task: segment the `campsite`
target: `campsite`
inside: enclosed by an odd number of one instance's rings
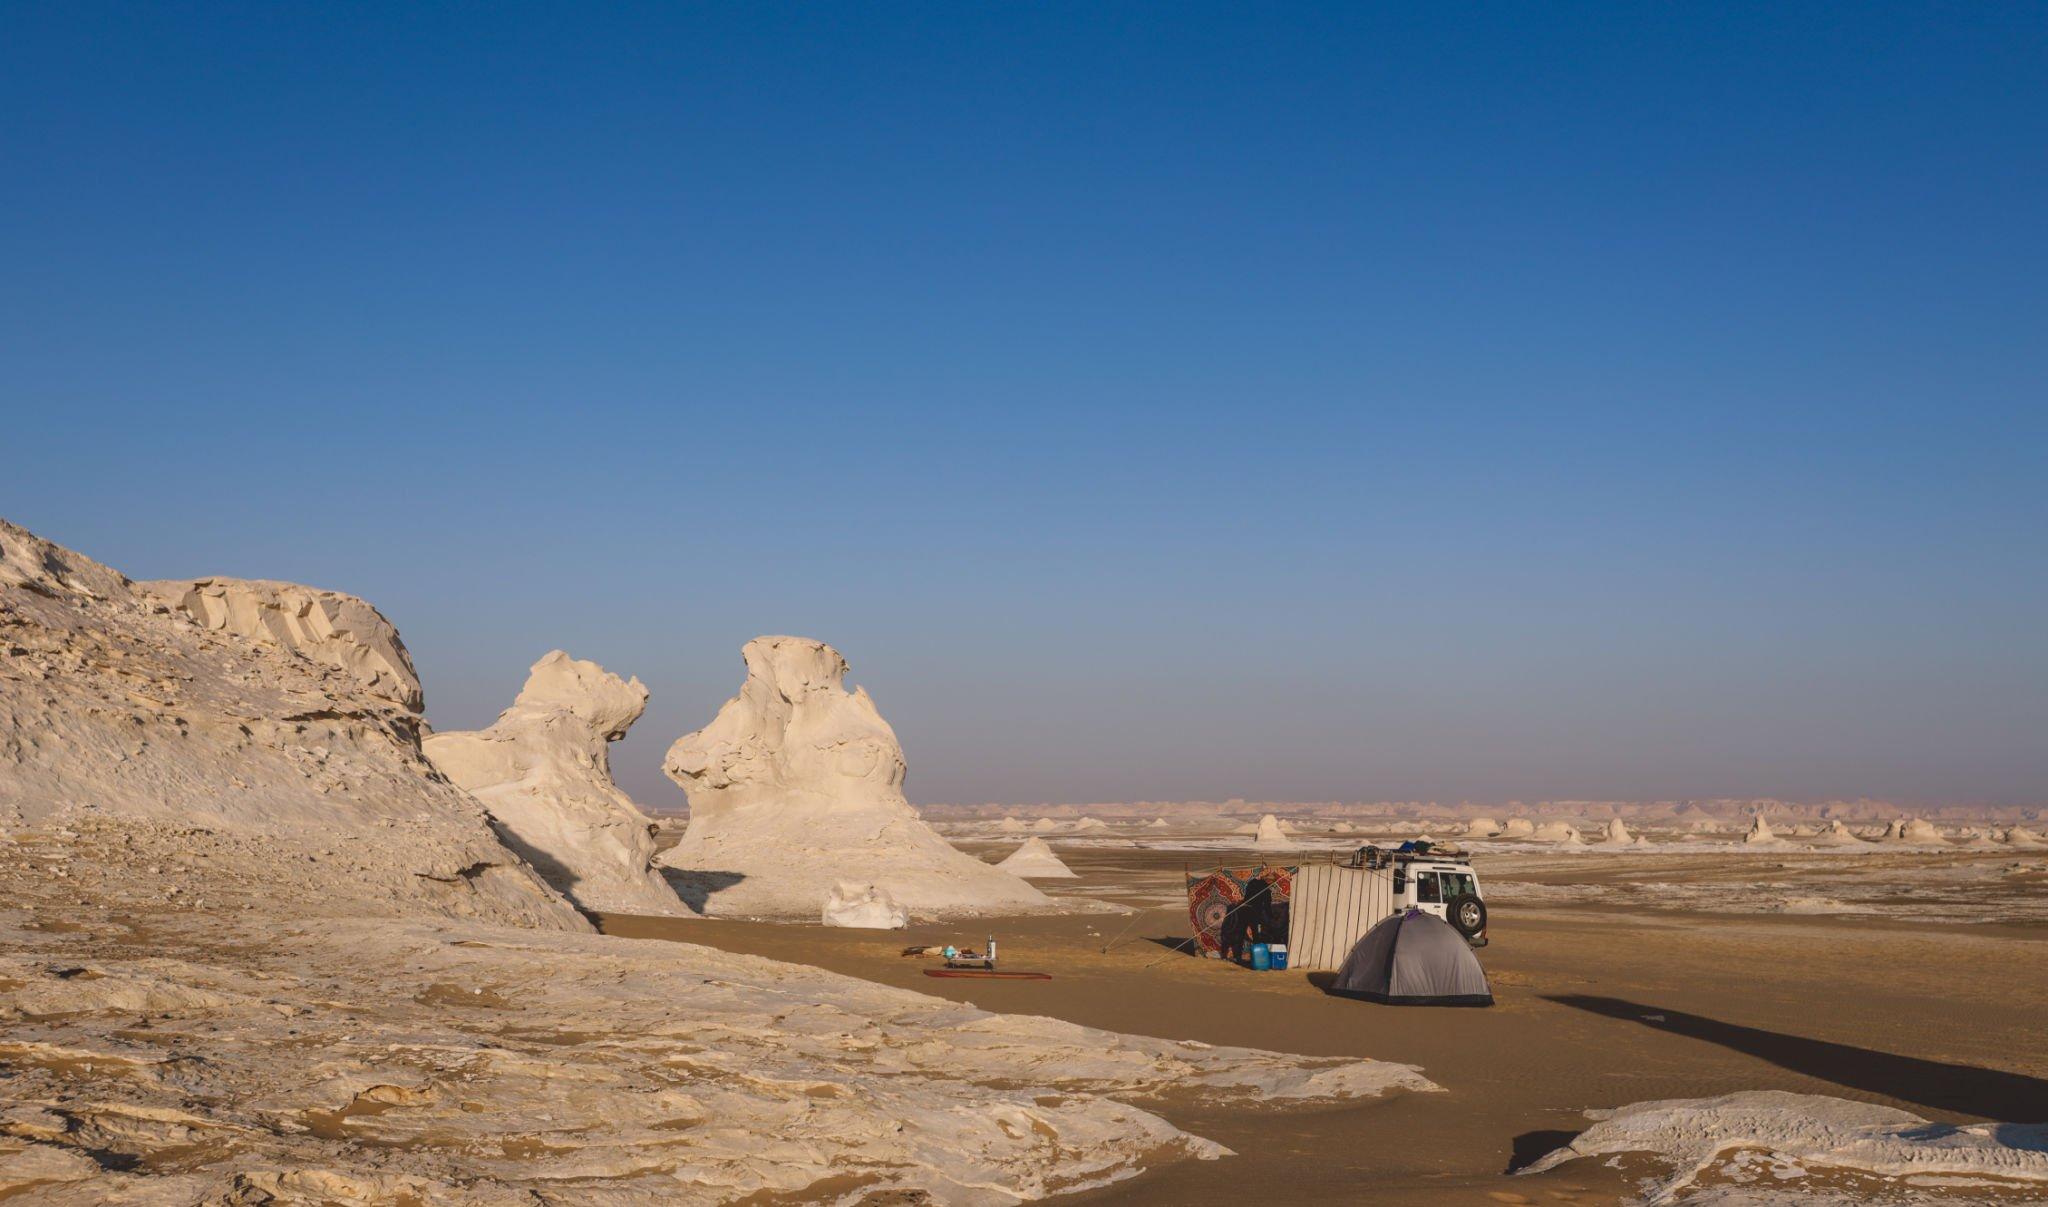
[[[762,922],[607,917],[608,933],[670,938],[803,963],[1009,1013],[1044,1014],[1080,1025],[1276,1050],[1413,1062],[1447,1091],[1289,1114],[1233,1109],[1186,1094],[1156,1107],[1171,1120],[1231,1148],[1227,1172],[1234,1185],[1286,1185],[1297,1202],[1350,1201],[1367,1178],[1375,1201],[1403,1204],[1629,1201],[1656,1163],[1630,1156],[1613,1168],[1588,1159],[1538,1173],[1518,1172],[1585,1128],[1589,1105],[1773,1089],[1900,1104],[1930,1118],[2013,1117],[2038,1108],[2048,1080],[1997,1073],[2035,1043],[2031,1021],[1986,995],[1957,1000],[1944,988],[1995,960],[2010,973],[2013,994],[2048,1001],[2048,967],[2031,926],[1998,921],[1936,922],[1913,916],[1615,909],[1627,882],[1680,880],[1706,891],[1724,877],[1756,876],[1768,864],[1721,844],[1671,842],[1661,853],[1560,857],[1526,849],[1475,858],[1497,903],[1481,958],[1496,1000],[1490,1009],[1384,1007],[1327,993],[1334,972],[1263,973],[1190,954],[1186,898],[1174,896],[1192,861],[1256,865],[1271,854],[1227,848],[1220,834],[1189,835],[1192,852],[1120,827],[1121,835],[1053,843],[1077,877],[1058,891],[1140,908],[1130,933],[1103,952],[1129,917],[1082,914],[995,919],[1008,964],[1053,972],[1051,981],[1020,983],[933,981],[898,954],[903,945],[979,936],[973,925],[921,924],[886,932],[791,927]],[[1212,1196],[1218,1169],[1186,1162],[1071,1201],[1175,1205]],[[1985,856],[1872,855],[1871,882],[1893,886],[1992,862]],[[955,842],[995,857],[1016,843],[987,837],[985,826],[953,825]],[[2021,910],[2048,909],[2048,875],[2018,887]],[[1843,1001],[1818,1018],[1810,1007],[1813,984],[1835,984]],[[1806,885],[1843,876],[1840,859],[1799,873]],[[1991,1201],[2030,1201],[2017,1185],[1993,1192]],[[1809,1189],[1840,1181],[1816,1174]]]

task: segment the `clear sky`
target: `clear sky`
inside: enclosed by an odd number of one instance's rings
[[[745,638],[788,631],[839,645],[907,745],[914,801],[1830,796],[2020,803],[2048,800],[2048,19],[2040,5],[582,5],[62,4],[0,8],[0,513],[139,577],[217,573],[298,580],[365,595],[404,631],[441,729],[486,724],[550,647],[644,678],[655,702],[616,757],[623,782],[651,806],[679,803],[658,758],[738,687]]]

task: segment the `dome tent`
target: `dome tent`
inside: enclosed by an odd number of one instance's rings
[[[1385,918],[1357,941],[1331,985],[1328,992],[1386,1004],[1490,1006],[1494,1002],[1485,974],[1466,939],[1446,921],[1415,909]]]

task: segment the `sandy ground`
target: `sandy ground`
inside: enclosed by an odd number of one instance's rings
[[[1627,1202],[1642,1168],[1583,1160],[1536,1176],[1510,1173],[1584,1128],[1584,1109],[1756,1089],[1781,1089],[1891,1104],[1939,1121],[2048,1120],[2048,1052],[2040,1021],[2048,995],[2048,926],[1826,913],[1722,914],[1624,904],[1613,890],[1627,884],[1789,883],[1806,874],[1780,853],[1505,858],[1478,866],[1499,890],[1484,960],[1498,999],[1492,1010],[1389,1008],[1329,997],[1304,973],[1256,973],[1179,954],[1171,944],[1188,933],[1184,911],[1171,905],[1188,853],[1068,844],[1057,849],[1081,877],[1054,889],[1150,906],[1135,915],[1022,918],[894,932],[845,931],[746,922],[616,916],[603,920],[610,934],[670,938],[814,965],[989,1008],[1168,1038],[1415,1063],[1446,1090],[1318,1112],[1212,1109],[1193,1096],[1156,1107],[1166,1118],[1239,1154],[1222,1162],[1187,1162],[1072,1201],[1176,1204],[1243,1196],[1299,1202],[1477,1203]],[[1053,972],[1047,982],[949,981],[922,976],[926,964],[897,954],[906,943],[977,942],[991,928],[1001,937],[1005,967]],[[1995,878],[2010,857],[1951,855],[1916,857],[1886,853],[1872,873],[1896,879],[1910,902],[1915,880],[1992,885],[2032,905],[2041,877]],[[2039,1189],[1982,1196],[2039,1202]],[[1230,860],[1202,851],[1197,865]],[[1813,875],[1840,875],[1838,859]]]

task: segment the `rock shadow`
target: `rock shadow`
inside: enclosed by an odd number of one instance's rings
[[[700,916],[706,913],[706,904],[712,895],[738,884],[746,878],[745,873],[688,869],[659,868],[665,880],[689,909]]]
[[[2032,1123],[2048,1121],[2048,1081],[2020,1073],[1921,1058],[1735,1024],[1695,1014],[1608,997],[1570,994],[1544,996],[1559,1004],[1722,1046],[1769,1062],[1787,1070],[1855,1090],[1945,1112],[2007,1122]]]
[[[1567,1130],[1533,1130],[1517,1136],[1513,1139],[1510,1161],[1503,1173],[1515,1174],[1552,1152],[1571,1143],[1581,1133]]]

